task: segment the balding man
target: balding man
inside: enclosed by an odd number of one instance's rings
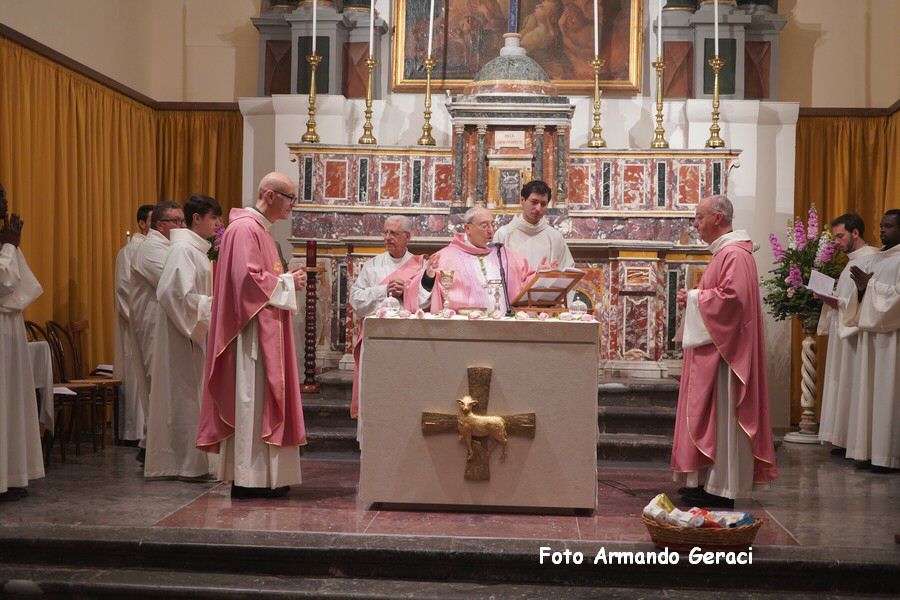
[[[696,290],[679,292],[679,301],[685,303],[683,370],[679,394],[671,464],[676,476],[686,484],[679,491],[689,503],[710,507],[733,507],[735,499],[748,497],[755,484],[774,480],[777,476],[767,393],[764,328],[757,270],[752,254],[753,243],[745,231],[732,229],[733,206],[726,196],[712,196],[702,200],[696,211],[694,225],[713,256]]]
[[[431,313],[440,312],[446,297],[452,310],[479,309],[490,313],[507,311],[507,299],[502,290],[502,281],[498,250],[489,247],[494,234],[494,218],[490,211],[481,207],[473,207],[466,212],[464,218],[464,232],[456,234],[450,245],[436,253],[427,261],[426,270],[413,281],[419,288],[419,296],[413,299],[409,293],[404,300],[408,308],[415,308],[415,304],[423,295],[430,298]],[[499,250],[502,255],[509,302],[517,297],[534,272],[528,261],[512,250],[504,247]],[[435,279],[440,270],[451,270],[455,273],[453,283],[447,291]]]
[[[294,185],[287,175],[271,172],[261,180],[255,207],[231,209],[229,224],[222,239],[213,292],[201,411],[196,443],[201,450],[220,454],[218,479],[232,482],[231,496],[235,498],[276,497],[286,495],[290,486],[301,482],[299,447],[306,442],[291,316],[298,309],[295,291],[306,285],[306,273],[299,270],[284,273],[275,242],[269,231],[274,222],[289,218],[296,198]]]
[[[383,232],[385,251],[366,262],[350,290],[349,302],[360,323],[360,329],[353,347],[354,369],[351,408],[351,418],[358,417],[358,378],[359,356],[361,345],[363,319],[376,310],[381,303],[389,296],[395,297],[403,304],[406,288],[412,277],[422,269],[423,256],[411,254],[408,250],[412,229],[411,221],[403,215],[394,215],[385,220]],[[409,294],[416,294],[418,289],[413,287]]]

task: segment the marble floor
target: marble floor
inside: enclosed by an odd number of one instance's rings
[[[605,463],[600,464],[597,512],[588,516],[501,514],[427,510],[373,510],[357,502],[358,461],[303,458],[304,482],[283,498],[272,500],[231,500],[227,484],[144,480],[134,459],[135,449],[117,447],[71,459],[65,465],[55,461],[48,469],[46,478],[32,482],[26,499],[0,505],[0,526],[50,524],[308,532],[489,538],[552,539],[595,541],[650,541],[639,516],[641,507],[658,492],[666,492],[676,499],[669,471],[659,464]],[[737,506],[767,519],[754,545],[880,548],[900,551],[893,534],[900,531],[900,475],[878,475],[854,469],[852,462],[830,456],[827,448],[784,445],[778,451],[780,480],[768,490],[757,492],[753,499]]]

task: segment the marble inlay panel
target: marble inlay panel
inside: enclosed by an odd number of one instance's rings
[[[325,161],[325,173],[324,196],[325,200],[331,200],[346,201],[348,198],[348,164],[346,159],[330,159]]]
[[[382,160],[379,164],[379,187],[378,204],[398,204],[401,202],[402,174],[403,163],[399,161],[388,161]]]
[[[626,265],[624,268],[624,289],[628,291],[637,290],[644,290],[650,288],[653,283],[652,267],[648,266],[634,266]]]
[[[693,164],[679,164],[677,167],[677,188],[676,203],[682,205],[689,205],[693,206],[699,203],[701,188],[701,165]]]
[[[621,201],[624,208],[641,208],[645,204],[648,197],[648,168],[647,164],[639,163],[638,164],[625,162],[622,166],[622,176],[621,180],[622,186]]]
[[[568,180],[567,203],[571,205],[587,205],[591,204],[591,176],[592,170],[590,165],[572,165],[568,170]]]
[[[622,355],[625,359],[636,360],[648,359],[652,357],[650,353],[650,318],[651,298],[645,297],[624,296],[623,305],[623,334]]]
[[[434,162],[433,167],[433,192],[432,205],[447,204],[453,201],[454,191],[454,186],[453,165],[451,164]]]

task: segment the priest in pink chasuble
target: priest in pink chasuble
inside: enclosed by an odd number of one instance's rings
[[[364,319],[375,311],[388,296],[395,297],[402,303],[406,294],[417,294],[418,290],[414,288],[407,293],[408,282],[422,269],[424,256],[411,254],[408,249],[412,228],[410,220],[403,215],[394,215],[385,220],[383,232],[386,251],[367,261],[350,289],[349,302],[359,321],[359,329],[353,346],[354,372],[350,416],[355,419],[358,415],[359,401],[359,365]]]
[[[430,297],[430,309],[432,313],[440,312],[446,297],[452,310],[477,308],[492,312],[498,310],[505,314],[507,307],[505,295],[500,292],[498,301],[496,292],[501,280],[500,261],[498,254],[502,258],[508,290],[509,301],[514,301],[535,271],[522,256],[506,247],[498,248],[488,247],[494,236],[494,219],[490,211],[481,207],[472,207],[464,216],[464,232],[456,234],[450,245],[435,253],[426,263],[426,269],[412,280],[410,284],[420,291],[417,295],[404,295],[404,306],[410,310],[416,310],[421,299]],[[441,270],[452,270],[454,274],[453,282],[447,291],[439,281]]]
[[[255,207],[231,209],[228,226],[222,240],[214,285],[201,411],[196,443],[203,450],[220,454],[218,479],[233,482],[232,497],[274,497],[286,494],[290,485],[301,483],[299,447],[306,442],[291,316],[298,310],[296,291],[306,285],[306,274],[298,269],[285,274],[270,229],[274,221],[289,218],[296,197],[290,177],[280,173],[270,173],[260,181]]]
[[[767,391],[764,326],[757,270],[753,255],[753,243],[745,231],[732,229],[733,206],[726,196],[714,196],[701,200],[693,222],[713,256],[696,290],[679,292],[679,299],[685,303],[683,370],[678,399],[671,465],[677,477],[686,485],[679,491],[688,501],[699,505],[729,507],[735,499],[748,497],[754,486],[774,480],[777,476]]]

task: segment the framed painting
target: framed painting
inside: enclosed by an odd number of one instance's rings
[[[516,3],[516,27],[529,56],[538,62],[562,93],[591,94],[593,89],[593,0],[435,0],[435,12],[433,50],[437,64],[432,74],[432,89],[458,91],[468,84],[483,65],[497,56],[510,25],[510,3]],[[599,0],[600,32],[599,52],[605,64],[601,69],[601,87],[605,90],[639,91],[641,78],[643,17],[641,0]],[[422,92],[425,85],[424,59],[427,53],[430,0],[394,0],[395,31],[393,40],[392,89],[396,92]]]

